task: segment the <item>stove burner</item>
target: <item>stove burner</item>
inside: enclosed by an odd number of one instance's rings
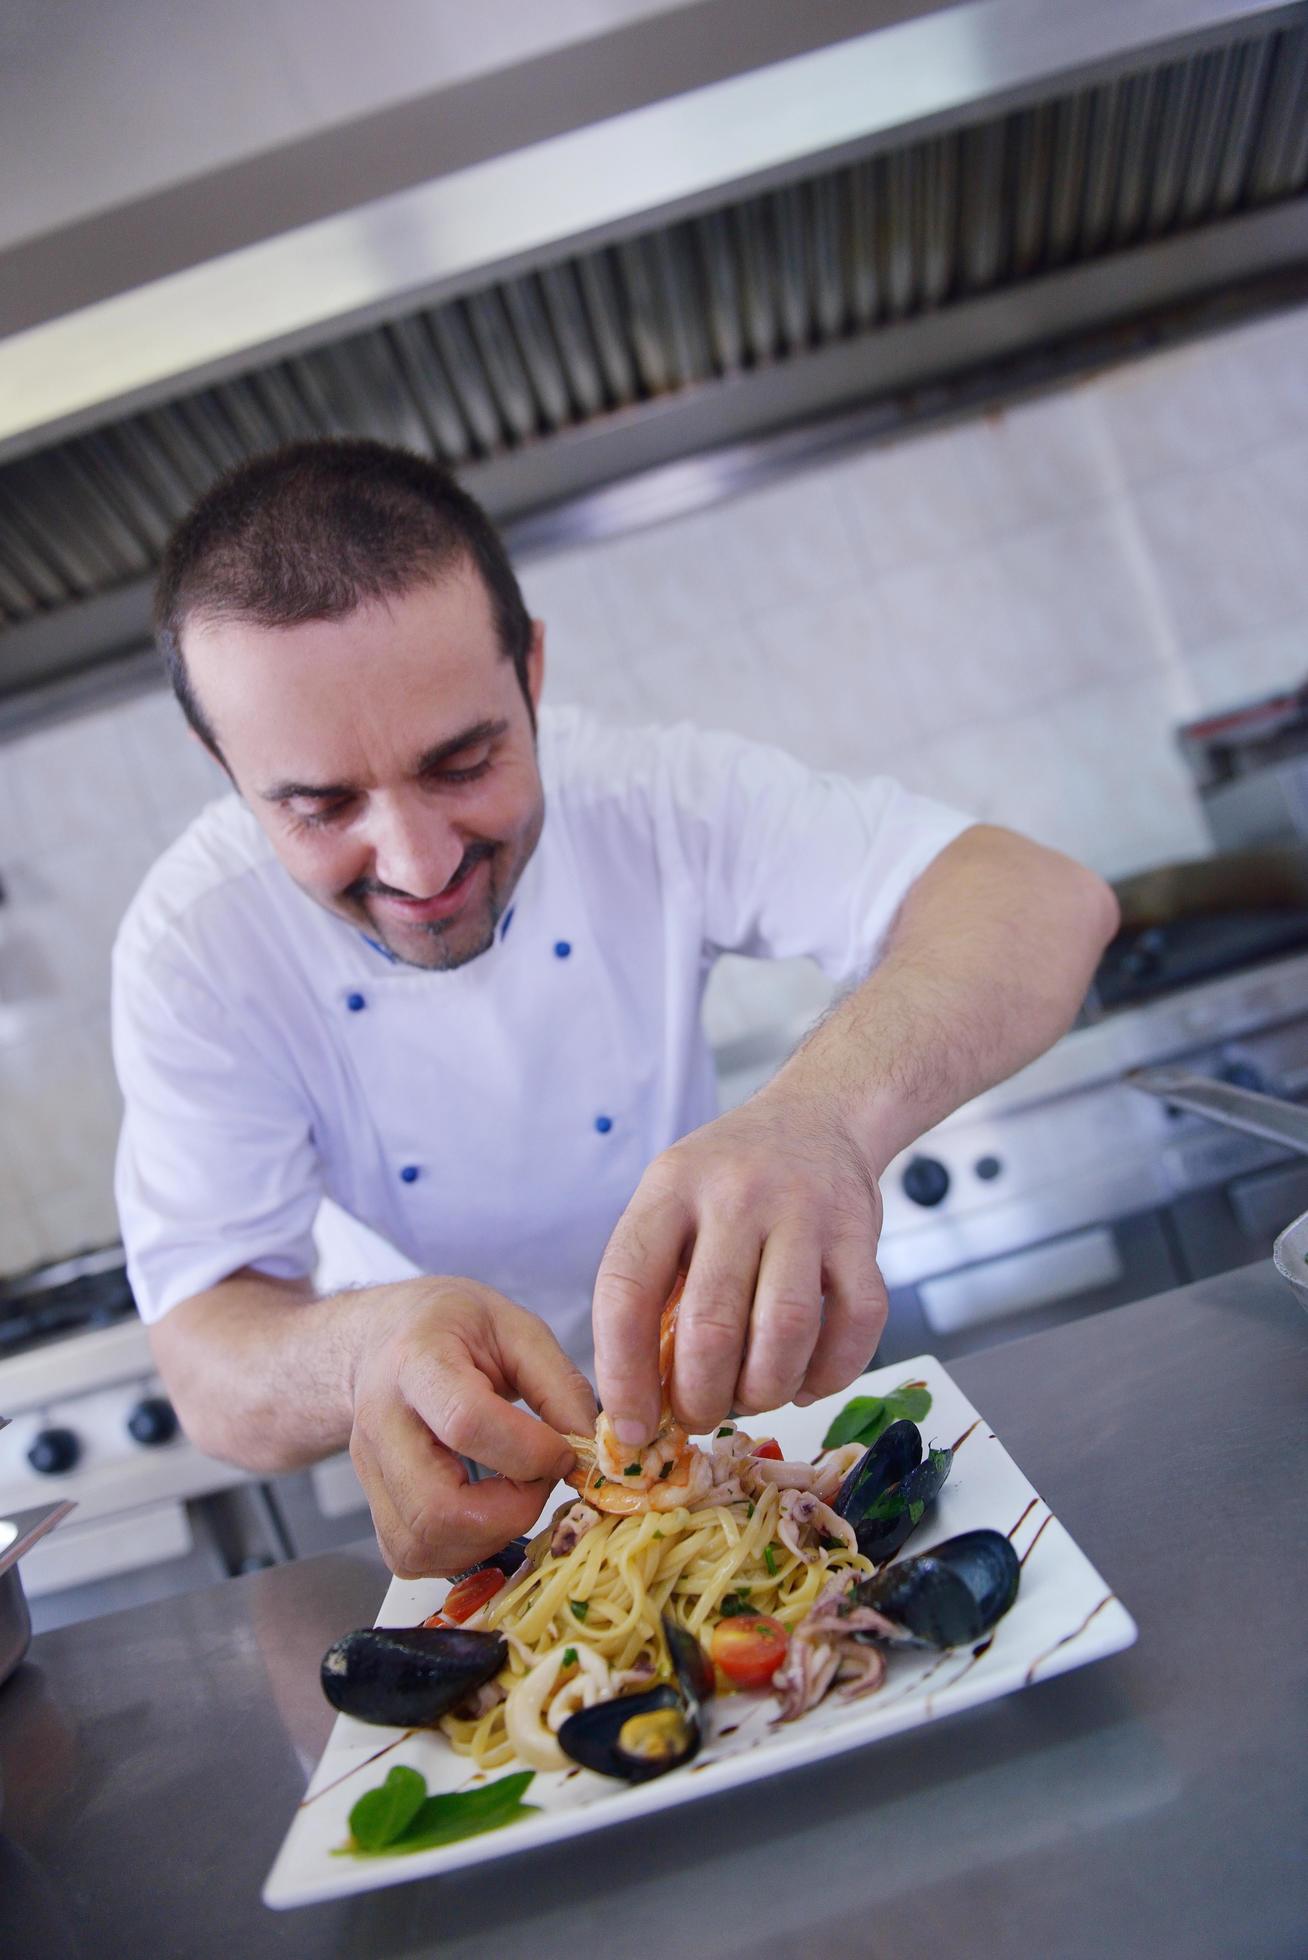
[[[65,1335],[105,1327],[136,1314],[135,1303],[127,1279],[120,1246],[62,1261],[57,1265],[29,1272],[0,1285],[0,1360]]]

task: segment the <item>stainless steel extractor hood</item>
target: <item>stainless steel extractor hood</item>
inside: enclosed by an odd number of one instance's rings
[[[925,13],[606,115],[25,327],[0,346],[0,698],[94,666],[144,639],[151,571],[170,526],[216,472],[258,448],[310,433],[372,432],[448,459],[527,548],[560,527],[603,529],[714,491],[749,446],[777,456],[1034,381],[1063,363],[1107,359],[1199,307],[1206,315],[1308,292],[1308,8],[1223,0],[984,0]]]

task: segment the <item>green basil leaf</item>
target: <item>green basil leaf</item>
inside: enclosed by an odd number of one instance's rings
[[[392,1767],[383,1784],[360,1797],[350,1812],[349,1825],[353,1839],[360,1849],[374,1851],[386,1848],[406,1831],[428,1796],[425,1779],[417,1770],[401,1765]]]
[[[529,1770],[500,1778],[479,1788],[423,1798],[400,1835],[381,1844],[367,1845],[355,1833],[355,1842],[344,1849],[356,1856],[396,1855],[435,1848],[499,1827],[536,1812],[538,1807],[520,1802],[535,1774]],[[425,1781],[415,1772],[410,1772],[425,1790]],[[382,1796],[384,1790],[370,1792],[368,1796]],[[368,1799],[362,1797],[354,1812]]]
[[[856,1440],[867,1443],[863,1432],[875,1423],[877,1434],[885,1424],[883,1398],[864,1396],[852,1398],[833,1420],[823,1440],[822,1449],[831,1449]]]
[[[907,1419],[919,1423],[924,1419],[931,1407],[931,1394],[924,1386],[914,1383],[903,1383],[886,1398],[887,1406],[891,1413],[891,1420]]]

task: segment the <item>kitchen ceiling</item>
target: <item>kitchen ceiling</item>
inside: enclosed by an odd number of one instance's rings
[[[635,474],[880,403],[930,409],[932,385],[1192,302],[1219,299],[1243,283],[1265,303],[1308,268],[1308,8],[1154,4],[1084,8],[1062,43],[1033,0],[990,0],[871,34],[567,135],[111,299],[0,342],[0,697],[103,662],[144,639],[151,574],[170,527],[218,472],[252,452],[299,436],[370,433],[441,457],[527,545],[570,508],[574,530],[614,524],[576,501]]]

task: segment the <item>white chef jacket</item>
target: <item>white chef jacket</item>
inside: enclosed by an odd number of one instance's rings
[[[539,751],[547,810],[543,832],[487,953],[450,972],[411,969],[299,891],[236,795],[208,806],[150,872],[122,924],[114,950],[113,1042],[126,1108],[115,1181],[131,1286],[147,1322],[246,1265],[286,1278],[315,1272],[314,1218],[329,1199],[422,1271],[475,1277],[543,1315],[571,1354],[588,1361],[590,1292],[610,1233],[651,1158],[716,1113],[714,1072],[700,1017],[705,983],[718,953],[814,958],[834,983],[852,983],[868,969],[910,884],[969,820],[882,777],[858,783],[811,771],[777,750],[697,728],[614,730],[568,708],[540,714]]]

